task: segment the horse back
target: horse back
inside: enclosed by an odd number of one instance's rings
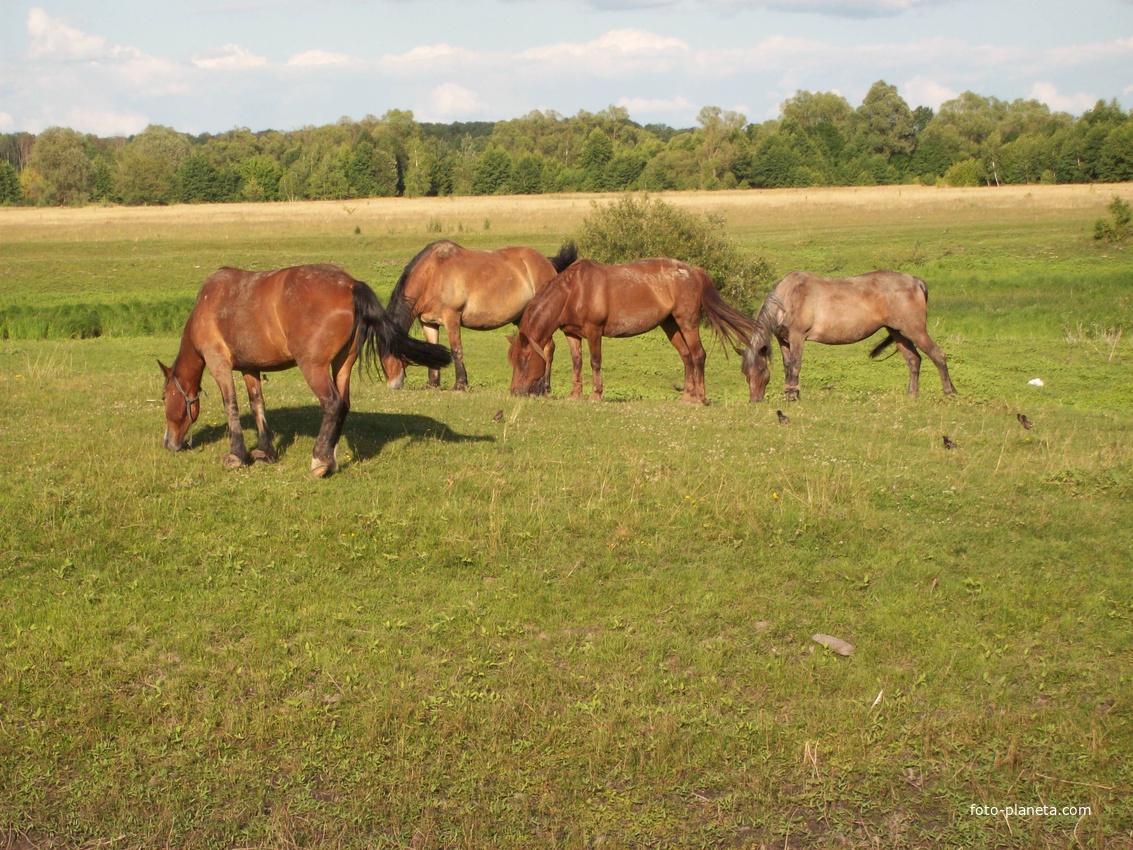
[[[600,327],[604,336],[613,337],[631,336],[646,332],[672,316],[699,322],[703,281],[699,271],[680,261],[664,258],[652,258],[621,264],[603,264],[588,260],[579,260],[555,280],[569,279],[572,284],[562,319],[562,327],[580,329],[589,326]]]
[[[304,357],[323,355],[323,349],[339,350],[351,341],[354,321],[353,298],[354,279],[343,270],[331,265],[306,265],[270,271],[256,272],[224,267],[210,275],[202,287],[185,332],[194,334],[194,343],[206,359],[231,368],[256,368],[268,370],[289,368]]]
[[[926,315],[927,286],[921,278],[897,272],[880,270],[845,278],[828,278],[806,272],[791,272],[772,289],[784,308],[784,332],[789,328],[796,333],[804,333],[807,339],[834,344],[859,341],[882,327],[900,328],[924,324]]]
[[[431,244],[415,264],[404,285],[404,297],[414,305],[414,312],[425,322],[442,323],[446,311],[460,314],[462,325],[475,329],[492,329],[517,320],[532,297],[556,275],[552,262],[531,247],[511,247],[489,250],[469,249],[447,240]]]

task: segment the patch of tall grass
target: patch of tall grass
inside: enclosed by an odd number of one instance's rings
[[[193,298],[179,298],[162,301],[145,301],[133,300],[108,304],[80,304],[33,307],[28,305],[11,305],[0,307],[0,339],[16,340],[85,339],[104,337],[131,337],[175,334],[181,330],[193,304]]]

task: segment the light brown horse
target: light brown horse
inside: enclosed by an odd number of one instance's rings
[[[741,353],[755,329],[754,321],[723,301],[706,272],[674,259],[644,259],[621,265],[606,265],[587,260],[577,262],[550,282],[530,303],[510,344],[509,359],[513,366],[512,394],[537,394],[539,380],[550,365],[542,353],[556,330],[561,328],[570,343],[573,368],[572,398],[582,397],[581,340],[587,341],[593,375],[592,400],[601,400],[604,391],[601,370],[603,337],[630,337],[661,326],[685,363],[683,402],[706,403],[704,379],[705,351],[699,334],[702,311],[721,343]]]
[[[415,319],[420,319],[426,340],[435,343],[439,340],[439,327],[444,327],[454,360],[455,380],[453,390],[462,391],[468,387],[460,329],[489,330],[518,321],[530,300],[556,275],[576,260],[577,252],[573,241],[564,244],[557,256],[548,258],[529,247],[509,247],[493,250],[470,250],[445,239],[429,244],[407,264],[390,297],[388,311],[399,328],[407,330]],[[382,360],[389,388],[401,389],[404,381],[404,361],[388,354]],[[429,370],[428,387],[439,387],[439,372]],[[553,356],[553,344],[547,352],[548,360]]]
[[[751,401],[762,401],[770,375],[769,361],[771,337],[778,339],[785,371],[785,394],[788,402],[799,397],[799,379],[804,343],[809,340],[827,344],[859,343],[883,327],[889,333],[869,354],[874,357],[891,344],[895,344],[907,361],[909,372],[908,394],[915,397],[919,391],[920,349],[932,360],[940,373],[944,394],[953,394],[955,390],[948,373],[945,355],[927,333],[927,284],[919,277],[888,271],[879,271],[847,278],[826,278],[795,270],[776,283],[767,296],[756,318],[757,329],[744,356],[742,368],[748,380]]]
[[[317,478],[337,470],[336,447],[350,406],[349,384],[352,367],[361,356],[370,365],[379,356],[389,354],[436,369],[452,361],[448,349],[413,339],[393,324],[372,289],[334,265],[307,265],[273,271],[253,272],[224,267],[206,278],[184,329],[179,352],[171,368],[158,361],[165,378],[164,399],[166,422],[164,446],[174,452],[182,448],[190,426],[198,417],[202,374],[206,365],[218,384],[227,416],[231,451],[222,458],[227,467],[236,468],[257,461],[275,462],[276,454],[266,419],[261,386],[261,373],[298,367],[322,406],[322,420],[310,467]],[[242,372],[258,431],[258,447],[249,455],[240,424],[233,370]]]

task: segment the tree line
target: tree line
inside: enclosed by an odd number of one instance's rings
[[[253,132],[247,128],[195,136],[154,124],[132,137],[101,138],[56,126],[37,134],[0,134],[0,203],[39,205],[121,204],[125,205],[524,193],[873,185],[913,183],[961,186],[1043,183],[1121,182],[1133,180],[1133,116],[1115,101],[1101,101],[1077,118],[1034,100],[1004,101],[968,91],[934,109],[909,106],[891,84],[876,82],[856,109],[840,94],[799,91],[781,105],[779,119],[750,124],[743,114],[708,105],[700,110],[695,128],[631,122],[628,111],[616,106],[566,117],[552,111],[536,111],[509,121],[441,124],[419,122],[405,110],[298,130]]]

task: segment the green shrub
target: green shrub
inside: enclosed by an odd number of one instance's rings
[[[580,256],[604,263],[622,263],[650,257],[671,257],[705,269],[723,296],[740,309],[752,310],[759,305],[767,288],[775,280],[773,271],[766,258],[743,251],[726,235],[723,217],[709,214],[701,216],[679,209],[660,200],[644,196],[639,200],[627,194],[617,201],[603,205],[593,201],[593,212],[583,220],[581,231],[576,238]]]
[[[969,159],[954,163],[949,167],[942,179],[943,184],[952,187],[971,187],[981,185],[980,172],[980,164],[974,159]]]
[[[1112,218],[1098,219],[1095,223],[1094,238],[1099,241],[1114,242],[1123,241],[1129,235],[1133,221],[1133,209],[1128,202],[1115,195],[1107,208]]]

